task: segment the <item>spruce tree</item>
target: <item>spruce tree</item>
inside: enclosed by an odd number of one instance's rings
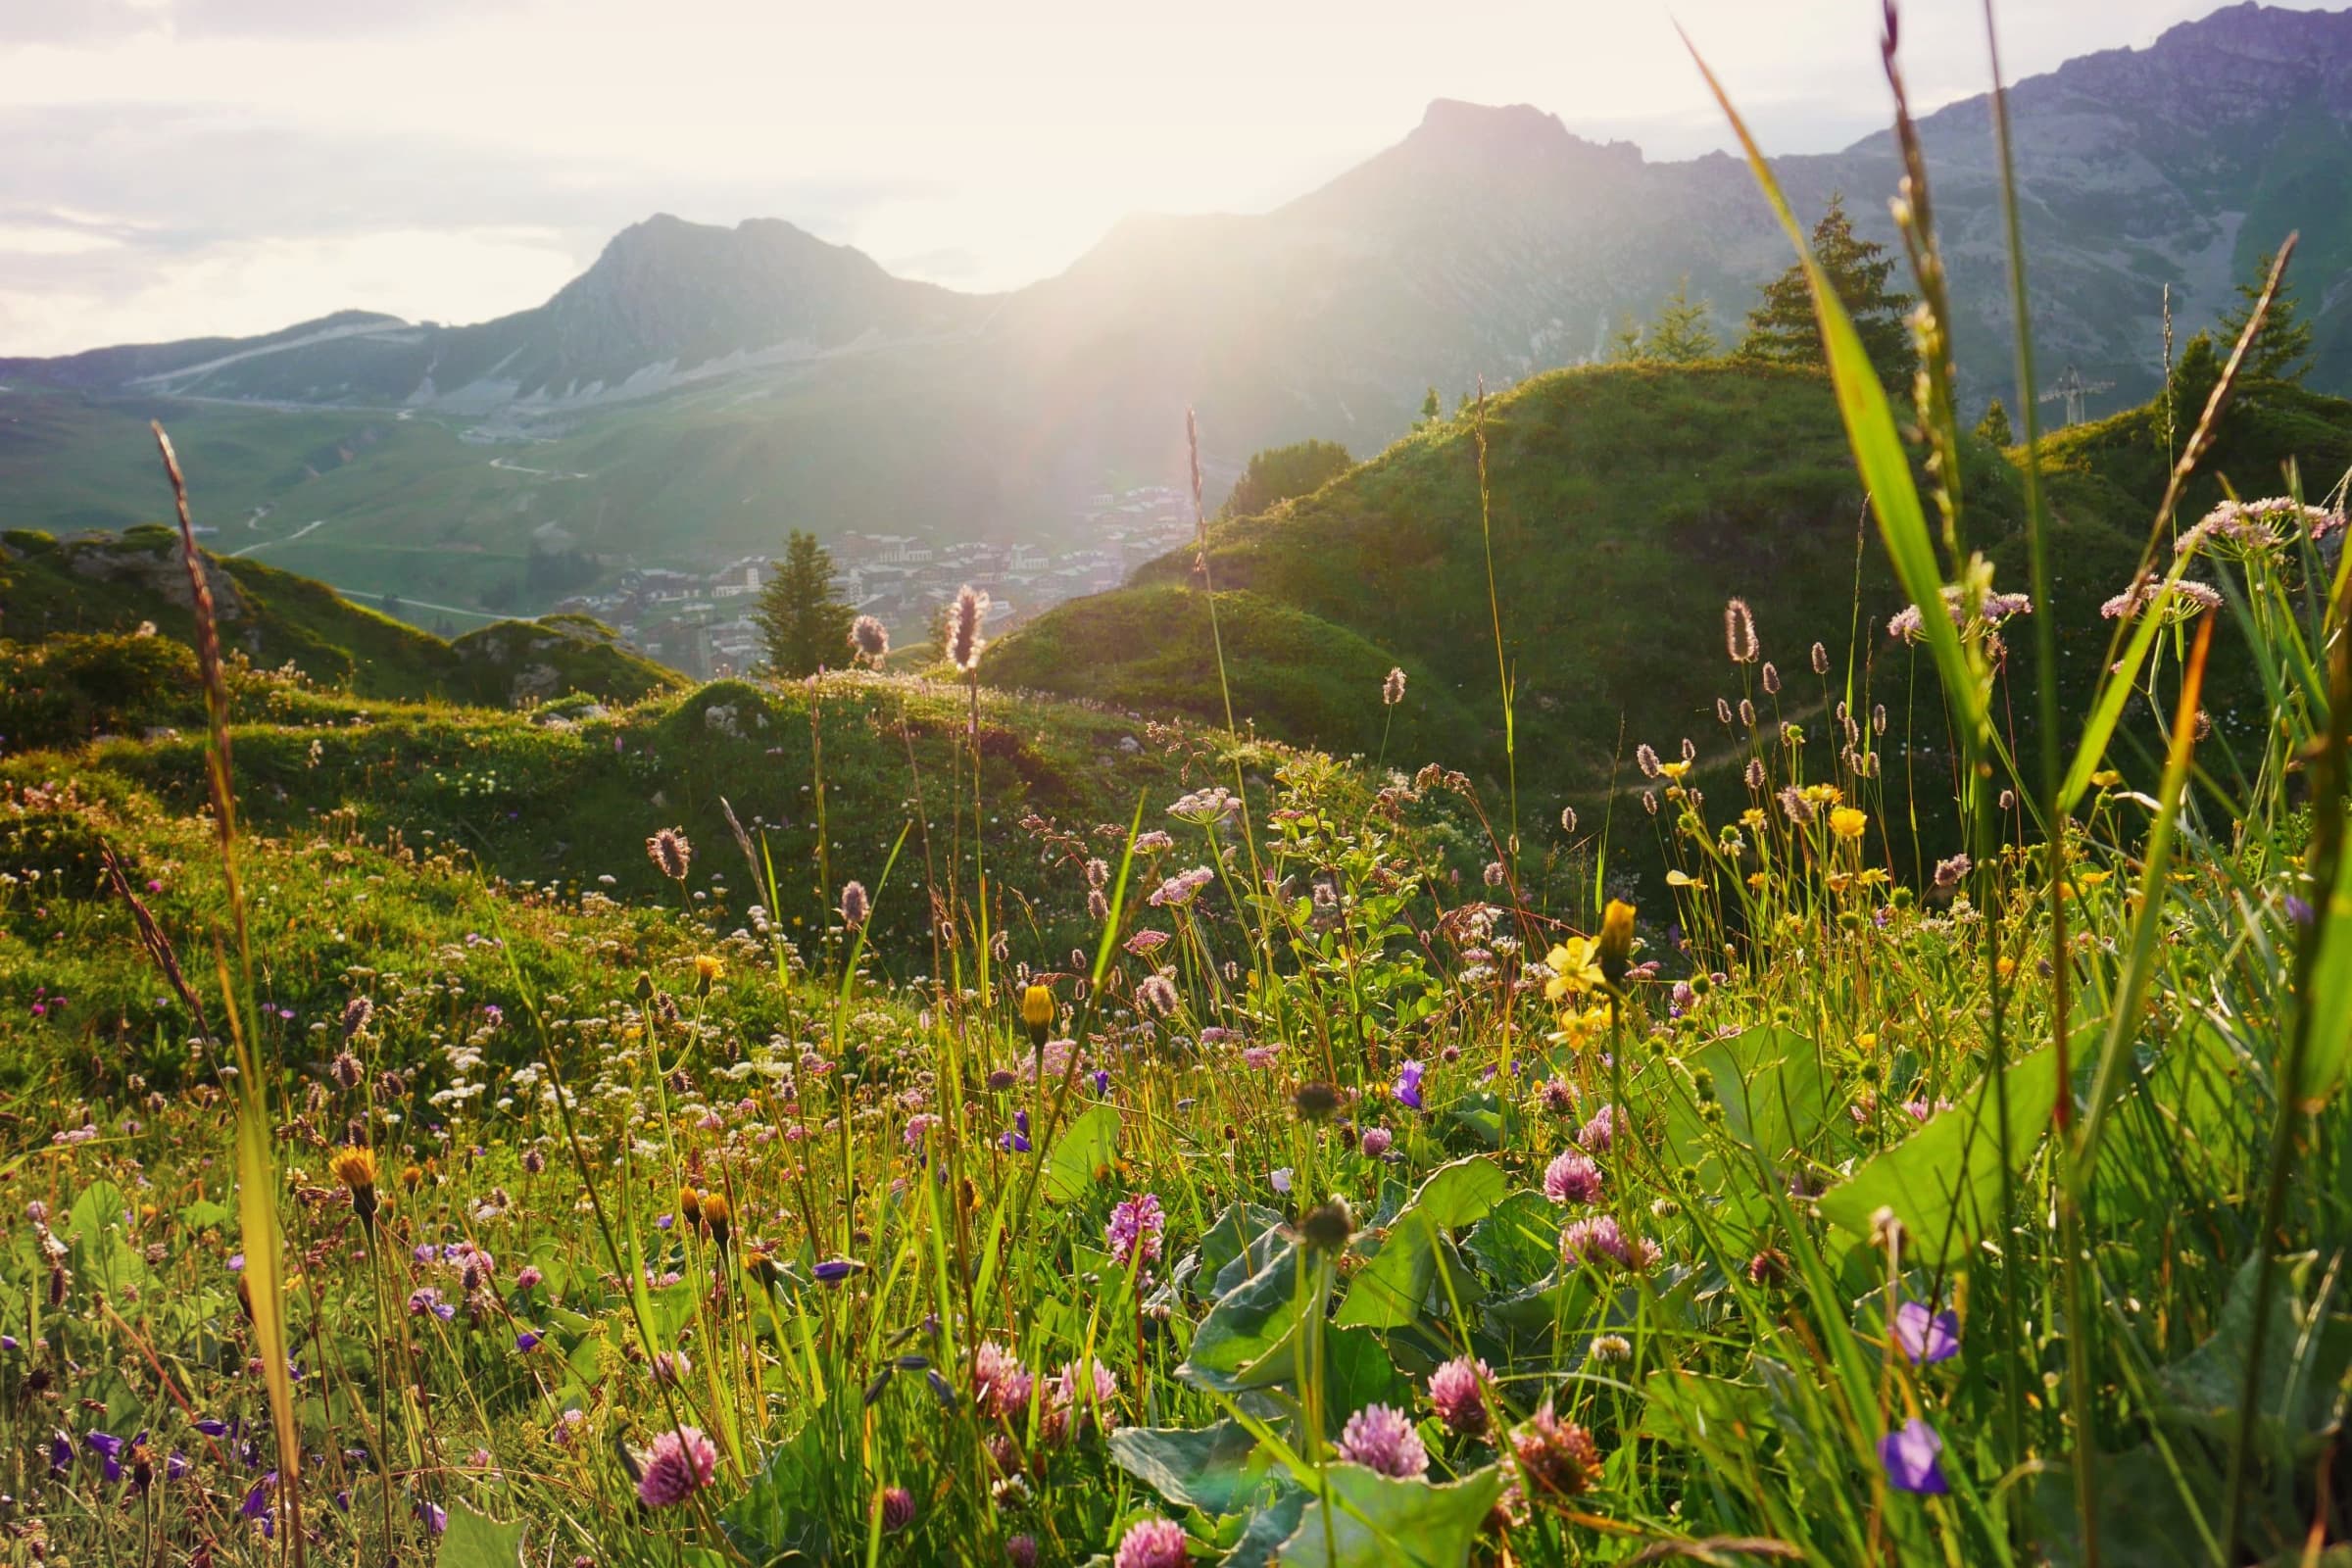
[[[1419,425],[1433,424],[1443,417],[1443,406],[1437,390],[1432,383],[1427,390],[1420,414]]]
[[[771,671],[785,678],[809,675],[824,667],[839,667],[848,663],[847,640],[854,608],[835,598],[835,568],[832,560],[813,535],[796,530],[789,533],[786,557],[762,589],[757,614]]]
[[[2290,280],[2283,276],[2260,328],[2249,347],[2240,373],[2247,378],[2300,383],[2311,367],[2313,333],[2309,322],[2300,318]],[[2233,347],[2250,320],[2277,256],[2267,252],[2258,263],[2253,279],[2235,285],[2239,303],[2224,314],[2218,326],[2222,345]]]
[[[1671,363],[1690,363],[1714,357],[1720,349],[1709,319],[1711,304],[1704,299],[1693,302],[1688,295],[1689,276],[1685,274],[1663,304],[1647,332],[1643,345],[1643,357]]]
[[[1889,388],[1908,386],[1918,360],[1906,318],[1914,298],[1889,286],[1895,262],[1885,246],[1858,238],[1838,193],[1834,193],[1811,237],[1811,251],[1852,319],[1866,354]],[[1747,332],[1739,352],[1744,357],[1786,364],[1825,365],[1826,358],[1804,268],[1799,263],[1761,288],[1761,303],[1749,313]]]
[[[1629,311],[1621,317],[1618,328],[1611,338],[1609,359],[1619,362],[1628,362],[1644,357],[1641,325]]]
[[[1996,446],[2004,448],[2014,445],[2014,436],[2009,416],[2001,400],[1995,395],[1990,401],[1983,417],[1976,427],[1976,435]]]

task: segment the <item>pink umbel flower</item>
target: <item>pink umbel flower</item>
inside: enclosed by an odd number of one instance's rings
[[[1338,1448],[1340,1458],[1393,1478],[1408,1478],[1422,1475],[1428,1467],[1428,1456],[1422,1441],[1410,1418],[1396,1408],[1377,1403],[1363,1407],[1350,1416],[1343,1430]]]
[[[709,1485],[714,1476],[717,1453],[714,1444],[698,1428],[686,1427],[657,1436],[639,1480],[638,1492],[641,1502],[652,1508],[673,1506],[696,1490]]]
[[[1439,1418],[1451,1431],[1462,1436],[1480,1436],[1488,1430],[1490,1419],[1484,1389],[1493,1374],[1484,1360],[1463,1356],[1443,1363],[1429,1378],[1428,1392]]]

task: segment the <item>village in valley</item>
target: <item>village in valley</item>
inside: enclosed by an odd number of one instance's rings
[[[854,531],[826,537],[841,601],[883,621],[899,645],[924,642],[942,608],[967,583],[991,596],[987,634],[993,639],[1056,603],[1116,588],[1136,566],[1174,548],[1194,529],[1190,499],[1176,486],[1151,485],[1085,497],[1073,535],[1084,542],[1055,552],[1034,541],[928,540],[905,534]],[[627,565],[612,572],[609,585],[565,600],[553,609],[596,617],[644,654],[700,679],[742,673],[758,664],[763,653],[755,611],[771,568],[771,557],[752,554],[710,570]]]

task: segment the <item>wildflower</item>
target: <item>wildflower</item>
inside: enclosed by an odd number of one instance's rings
[[[1660,760],[1656,752],[1645,742],[1637,747],[1636,760],[1645,776],[1653,779],[1659,776]]]
[[[915,1503],[912,1494],[902,1485],[885,1488],[879,1499],[882,1528],[885,1534],[895,1534],[906,1528],[914,1519]]]
[[[1393,667],[1383,682],[1382,694],[1384,705],[1394,707],[1400,703],[1404,695],[1406,686],[1406,676],[1400,667]]]
[[[1630,1359],[1632,1354],[1632,1345],[1623,1335],[1605,1334],[1596,1337],[1591,1344],[1590,1352],[1592,1357],[1603,1362],[1620,1363]]]
[[[1393,1134],[1385,1127],[1375,1126],[1364,1130],[1361,1137],[1361,1149],[1367,1156],[1377,1159],[1383,1158],[1389,1153],[1394,1142]]]
[[[1025,1533],[1011,1536],[1005,1543],[1005,1555],[1008,1568],[1034,1568],[1039,1559],[1039,1544],[1033,1535]]]
[[[1393,1090],[1395,1100],[1408,1107],[1417,1110],[1425,1108],[1422,1085],[1426,1067],[1419,1059],[1409,1059],[1401,1063]]]
[[[1035,1045],[1042,1048],[1056,1014],[1055,1003],[1052,990],[1044,984],[1031,984],[1023,993],[1021,1004],[1022,1019]]]
[[[1443,1425],[1458,1435],[1475,1437],[1485,1433],[1491,1421],[1484,1391],[1493,1376],[1485,1360],[1462,1356],[1445,1362],[1432,1373],[1428,1386],[1431,1400]]]
[[[1188,906],[1213,879],[1215,874],[1208,866],[1197,866],[1165,879],[1147,896],[1147,903],[1153,907]]]
[[[1573,1221],[1561,1232],[1562,1260],[1571,1265],[1581,1264],[1598,1268],[1606,1261],[1639,1273],[1656,1260],[1658,1253],[1655,1244],[1643,1239],[1626,1239],[1613,1216],[1601,1213]]]
[[[702,1195],[700,1225],[710,1236],[714,1246],[722,1250],[728,1246],[731,1235],[731,1203],[723,1193],[712,1192]]]
[[[337,1151],[329,1159],[329,1171],[350,1193],[353,1209],[364,1229],[371,1233],[377,1209],[375,1187],[378,1172],[375,1156],[371,1151],[363,1147],[347,1147]]]
[[[1824,645],[1817,641],[1811,647],[1811,666],[1816,675],[1826,675],[1830,667],[1830,658]]]
[[[419,1499],[415,1510],[416,1516],[426,1527],[430,1535],[438,1536],[446,1533],[448,1517],[446,1509],[428,1499]]]
[[[974,1355],[974,1396],[983,1411],[1007,1419],[1015,1418],[1029,1404],[1034,1385],[1033,1377],[1021,1364],[1015,1352],[999,1342],[992,1340],[982,1342]]]
[[[1138,1009],[1148,1015],[1164,1017],[1174,1012],[1179,1004],[1179,998],[1173,984],[1164,973],[1154,973],[1137,982],[1134,995]]]
[[[859,881],[852,880],[845,884],[840,894],[839,911],[845,928],[853,932],[862,929],[870,913],[870,901],[867,891]]]
[[[693,1363],[685,1350],[657,1350],[651,1358],[650,1374],[657,1384],[674,1387],[693,1371]]]
[[[1763,689],[1769,695],[1776,695],[1781,691],[1782,683],[1776,664],[1767,661],[1762,666],[1761,675]]]
[[[1186,1568],[1188,1556],[1186,1532],[1175,1522],[1156,1516],[1140,1521],[1129,1528],[1120,1541],[1112,1560],[1112,1568]]]
[[[1905,1301],[1898,1308],[1890,1328],[1894,1343],[1906,1358],[1916,1364],[1936,1364],[1959,1354],[1957,1314],[1950,1310],[1933,1314],[1923,1302]]]
[[[687,1427],[658,1435],[644,1463],[638,1485],[639,1499],[647,1507],[658,1508],[671,1506],[683,1501],[692,1492],[710,1484],[714,1476],[717,1455],[715,1446],[699,1428]]]
[[[1293,1168],[1285,1166],[1269,1170],[1269,1183],[1277,1194],[1287,1196],[1292,1192],[1294,1173]]]
[[[966,584],[959,588],[952,609],[948,646],[949,657],[957,671],[969,675],[975,672],[978,660],[985,646],[981,631],[990,607],[990,596]]]
[[[1164,1213],[1155,1195],[1148,1193],[1129,1197],[1115,1206],[1105,1228],[1105,1242],[1118,1265],[1125,1268],[1139,1258],[1147,1264],[1160,1257]]]
[[[2222,596],[2208,585],[2184,579],[2168,584],[2151,573],[2142,572],[2128,589],[2104,602],[2099,612],[2105,619],[2134,618],[2155,609],[2169,619],[2186,619],[2221,607]]]
[[[1345,1199],[1334,1196],[1308,1212],[1299,1224],[1299,1237],[1310,1250],[1335,1253],[1347,1246],[1354,1231],[1353,1216]]]
[[[1778,792],[1777,799],[1783,812],[1791,823],[1800,826],[1807,825],[1814,820],[1816,813],[1814,804],[1794,785],[1788,785]]]
[[[1338,1446],[1339,1457],[1388,1477],[1401,1479],[1421,1476],[1427,1471],[1428,1457],[1424,1444],[1409,1418],[1395,1407],[1374,1403],[1355,1411],[1346,1423]]]
[[[1601,1460],[1591,1435],[1577,1423],[1558,1420],[1548,1397],[1531,1418],[1512,1431],[1510,1441],[1513,1456],[1529,1488],[1539,1494],[1563,1500],[1589,1490],[1597,1478]]]
[[[1600,1194],[1602,1177],[1598,1166],[1588,1156],[1572,1151],[1563,1152],[1549,1162],[1543,1176],[1543,1187],[1546,1197],[1553,1202],[1587,1204],[1596,1201]]]
[[[880,668],[889,651],[888,630],[880,620],[869,614],[860,614],[853,622],[847,637],[855,658],[861,659],[875,668]]]
[[[664,827],[646,840],[649,860],[662,875],[672,881],[683,882],[688,875],[692,854],[691,845],[680,831]]]
[[[1727,601],[1724,612],[1725,637],[1728,657],[1734,663],[1753,663],[1760,658],[1760,648],[1755,629],[1752,612],[1744,600],[1736,597]]]
[[[518,1352],[527,1353],[537,1348],[542,1342],[542,1336],[534,1331],[524,1330],[517,1333],[515,1337],[515,1346]]]
[[[1553,1003],[1602,987],[1605,977],[1598,961],[1598,944],[1587,938],[1571,937],[1564,943],[1551,948],[1545,962],[1551,973],[1545,984],[1545,998]]]
[[[1629,966],[1634,938],[1635,906],[1622,900],[1612,900],[1605,906],[1601,932],[1593,950],[1593,956],[1606,983],[1613,988],[1621,983]]]
[[[1109,1409],[1118,1393],[1116,1376],[1099,1360],[1090,1357],[1083,1362],[1075,1361],[1065,1363],[1053,1381],[1052,1396],[1057,1412],[1065,1422],[1074,1414],[1083,1420],[1101,1419],[1105,1426],[1116,1424]]]
[[[1950,1489],[1938,1463],[1942,1446],[1940,1438],[1927,1422],[1915,1416],[1879,1440],[1878,1452],[1890,1484],[1901,1491],[1921,1494],[1943,1494]]]
[[[1856,808],[1842,806],[1833,808],[1830,814],[1830,825],[1835,836],[1840,840],[1851,842],[1859,841],[1868,827],[1868,814]]]
[[[340,1024],[343,1038],[347,1041],[355,1037],[368,1027],[373,1015],[373,1004],[367,996],[353,996],[347,1003],[342,1012]]]
[[[1573,837],[1577,829],[1577,813],[1572,806],[1564,806],[1560,814],[1560,822],[1563,833]]]
[[[707,997],[715,982],[724,977],[725,968],[723,959],[713,955],[698,955],[694,961],[697,979],[697,995]]]
[[[1167,933],[1152,929],[1138,929],[1121,946],[1130,956],[1141,957],[1147,956],[1170,940]]]
[[[420,1317],[430,1314],[446,1322],[454,1319],[455,1307],[443,1300],[439,1291],[432,1287],[422,1287],[412,1293],[408,1300],[408,1309],[411,1316]]]
[[[1618,1116],[1613,1105],[1603,1104],[1580,1130],[1577,1136],[1578,1144],[1590,1153],[1607,1152],[1612,1144]]]
[[[1971,871],[1973,862],[1967,854],[1962,853],[1936,863],[1934,873],[1934,884],[1938,890],[1949,891],[1956,887]]]
[[[837,1257],[819,1262],[813,1266],[812,1274],[819,1283],[827,1285],[837,1285],[847,1280],[852,1274],[863,1270],[863,1262],[852,1259]]]

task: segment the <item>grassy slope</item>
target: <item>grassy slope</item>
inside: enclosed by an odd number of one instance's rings
[[[1726,363],[1692,369],[1634,365],[1576,369],[1542,376],[1491,404],[1487,416],[1494,569],[1508,658],[1515,671],[1522,787],[1580,794],[1608,779],[1623,743],[1703,737],[1717,695],[1740,696],[1734,670],[1691,650],[1733,595],[1746,595],[1761,611],[1766,654],[1789,672],[1804,666],[1812,640],[1825,641],[1842,669],[1859,564],[1865,616],[1879,618],[1899,606],[1871,542],[1857,540],[1861,501],[1827,384],[1803,372]],[[1428,754],[1501,771],[1499,709],[1471,422],[1459,417],[1416,433],[1309,497],[1211,531],[1217,586],[1246,590],[1354,634],[1306,646],[1284,671],[1290,685],[1321,693],[1321,708],[1286,705],[1291,738],[1361,750],[1380,721],[1372,664],[1391,659],[1419,676],[1398,722],[1429,728],[1449,750]],[[993,679],[1055,689],[1117,689],[1128,702],[1153,699],[1152,669],[1181,660],[1171,642],[1190,633],[1189,620],[1129,615],[1114,604],[1080,600],[1007,638],[994,657]],[[1114,603],[1185,578],[1189,552],[1145,566]],[[1984,513],[2004,515],[2015,477],[1986,461]],[[1258,693],[1237,681],[1236,708],[1260,713]],[[1473,715],[1475,748],[1458,750],[1463,712]],[[1427,760],[1411,749],[1392,760]]]
[[[316,835],[456,853],[508,881],[676,905],[681,892],[653,871],[642,845],[655,826],[679,825],[697,849],[688,890],[695,904],[738,921],[752,903],[770,904],[727,831],[720,797],[764,840],[778,885],[773,905],[791,937],[808,944],[825,925],[841,882],[862,879],[876,897],[875,941],[900,969],[926,949],[927,911],[918,895],[927,858],[941,884],[975,885],[969,769],[955,762],[968,715],[962,691],[910,679],[837,674],[815,690],[726,681],[580,721],[442,707],[335,703],[256,691],[241,710],[233,746],[245,827],[262,837],[299,841]],[[1115,861],[1117,843],[1094,830],[1131,821],[1140,799],[1151,826],[1174,797],[1233,775],[1199,729],[1145,724],[1077,705],[983,693],[981,711],[986,865],[1023,889],[993,909],[1033,960],[1086,940],[1085,884],[1070,864],[1045,871],[1024,815],[1051,818]],[[199,810],[206,791],[200,729],[174,737],[106,742],[78,756],[34,753],[0,763],[0,778],[24,785],[73,777],[86,790],[136,804],[132,816],[171,818]],[[0,811],[0,870],[55,864],[78,887],[97,873],[94,846],[54,863]],[[828,832],[819,861],[811,737],[821,734]],[[1250,744],[1243,755],[1254,782],[1295,759],[1283,748]],[[894,846],[912,823],[895,871],[883,878]]]
[[[576,692],[626,702],[677,684],[674,674],[614,644],[591,623],[563,618],[546,624],[499,623],[449,642],[344,599],[323,584],[254,560],[211,558],[225,646],[268,667],[290,662],[315,681],[364,698],[454,701],[497,706]],[[86,536],[54,543],[24,531],[0,537],[0,635],[28,643],[72,633],[122,632],[151,620],[164,635],[187,641],[193,626],[175,537],[162,527],[142,526],[122,535]],[[189,692],[158,694],[184,704]]]

